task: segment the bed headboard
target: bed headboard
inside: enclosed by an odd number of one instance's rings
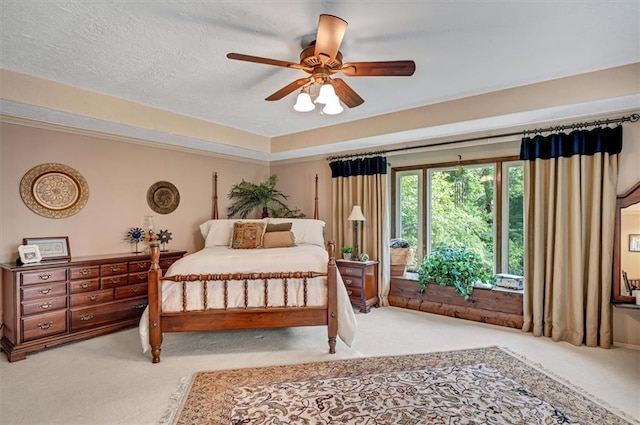
[[[214,172],[213,175],[212,192],[213,190],[212,201],[212,219],[219,219],[218,206],[217,184],[218,182],[217,176],[217,172]],[[313,219],[319,219],[318,198],[318,173],[315,176],[315,187],[314,208]]]

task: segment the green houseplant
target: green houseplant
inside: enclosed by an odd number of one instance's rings
[[[255,208],[260,208],[262,212],[262,217],[281,217],[300,218],[305,216],[298,208],[291,209],[283,202],[289,197],[275,188],[277,181],[277,175],[272,175],[264,182],[257,184],[243,180],[239,183],[232,186],[228,195],[233,202],[228,208],[228,218],[238,216],[245,219]]]
[[[350,246],[343,246],[341,249],[342,255],[344,260],[350,260],[352,256],[353,250],[354,249]]]
[[[475,252],[464,246],[460,246],[442,245],[432,251],[430,255],[423,260],[418,269],[418,279],[422,292],[430,282],[435,282],[443,286],[450,286],[454,287],[456,293],[468,299],[473,292],[475,283],[480,282],[486,282],[490,279],[491,273],[490,266]]]

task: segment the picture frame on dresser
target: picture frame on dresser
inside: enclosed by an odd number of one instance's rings
[[[42,262],[53,261],[70,260],[71,256],[69,242],[69,238],[66,236],[57,236],[55,237],[37,237],[23,238],[23,245],[34,245],[38,247]]]
[[[37,263],[41,261],[41,256],[38,245],[22,245],[18,247],[19,257],[22,264],[26,264]]]

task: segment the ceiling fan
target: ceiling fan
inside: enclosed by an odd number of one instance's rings
[[[316,40],[300,52],[300,62],[297,63],[236,53],[228,53],[226,58],[301,70],[311,75],[296,80],[268,96],[265,100],[270,101],[279,100],[298,89],[302,89],[302,94],[308,94],[315,84],[319,84],[320,88],[316,102],[325,103],[330,106],[331,99],[325,96],[333,96],[338,113],[343,111],[337,99],[341,100],[345,105],[351,108],[361,105],[364,101],[342,78],[330,78],[335,74],[340,72],[346,76],[352,77],[371,76],[411,76],[415,71],[415,62],[411,60],[343,63],[343,57],[339,49],[348,25],[346,21],[333,15],[321,14],[319,18]],[[306,101],[310,104],[308,111],[314,108],[309,96]],[[322,94],[326,90],[331,94]],[[326,107],[323,111],[328,112]]]

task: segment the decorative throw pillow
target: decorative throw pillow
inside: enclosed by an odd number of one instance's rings
[[[267,223],[243,222],[234,223],[231,248],[236,249],[253,249],[262,247],[262,240],[266,224]]]
[[[279,218],[269,218],[269,224],[273,224],[292,223],[291,231],[295,234],[295,241],[296,245],[311,244],[317,245],[321,247],[325,247],[324,234],[324,230],[325,222],[321,220],[309,219]]]
[[[270,232],[265,232],[263,238],[262,244],[263,248],[271,248],[290,247],[295,245],[294,234],[290,231],[274,231]]]
[[[265,232],[273,232],[286,231],[290,231],[292,227],[293,222],[285,222],[281,223],[268,223]]]

